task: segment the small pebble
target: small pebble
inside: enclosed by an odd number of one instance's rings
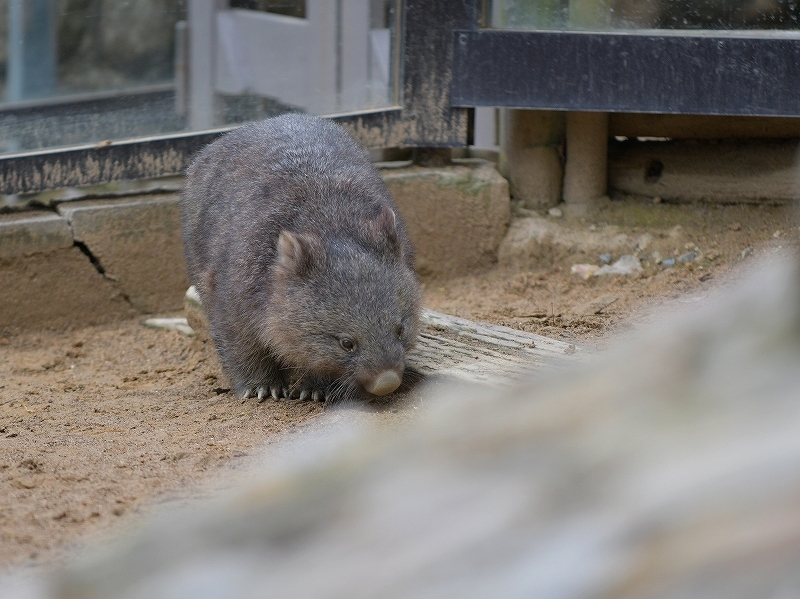
[[[560,218],[564,215],[563,214],[562,210],[556,207],[555,207],[548,209],[548,215],[549,215],[556,218]]]
[[[641,262],[636,256],[630,255],[622,255],[617,261],[610,265],[607,265],[602,267],[594,273],[595,276],[610,275],[632,275],[640,273],[642,270]]]
[[[752,246],[749,246],[743,250],[742,251],[740,255],[742,260],[746,258],[753,253],[754,249]]]
[[[612,255],[609,253],[604,253],[599,256],[599,261],[604,264],[610,264],[612,260]]]
[[[570,272],[579,276],[583,279],[587,280],[593,276],[599,269],[598,265],[590,264],[575,264],[571,266]]]
[[[669,258],[661,261],[662,266],[671,267],[675,266],[676,262],[674,258]]]
[[[662,198],[658,196],[654,197],[653,196],[652,203],[655,204],[659,204],[662,202]]]
[[[193,329],[189,326],[186,318],[179,317],[177,318],[149,318],[141,323],[148,328],[159,329],[175,330],[187,336],[194,336],[195,333]]]
[[[777,230],[773,233],[772,237],[776,239],[780,238],[782,235],[782,231],[778,230]]]
[[[680,255],[677,259],[677,262],[682,263],[688,263],[694,261],[698,255],[694,251],[690,251]]]
[[[729,225],[729,229],[732,231],[738,231],[742,228],[740,227],[742,226],[740,222],[734,222]]]

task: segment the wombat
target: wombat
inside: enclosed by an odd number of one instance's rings
[[[310,399],[332,403],[345,397],[367,399],[391,393],[401,384],[407,353],[419,333],[419,287],[414,268],[414,255],[405,226],[388,191],[365,151],[339,125],[313,116],[289,114],[237,128],[200,151],[188,169],[182,200],[183,237],[189,278],[198,291],[209,320],[209,328],[225,370],[238,397]]]

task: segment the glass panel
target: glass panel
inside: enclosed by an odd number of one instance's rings
[[[702,29],[725,30],[800,29],[800,3],[796,0],[489,0],[489,24],[494,28],[523,29],[599,30],[652,29],[693,30]]]
[[[222,10],[209,0],[0,0],[0,154],[4,153],[213,128],[264,118],[289,110],[326,114],[386,107],[395,103],[397,29],[399,0],[230,0]]]

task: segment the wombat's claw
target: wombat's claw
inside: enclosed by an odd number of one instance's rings
[[[282,391],[279,387],[275,386],[271,386],[270,389],[270,394],[274,400],[278,400],[282,397],[281,392]]]
[[[242,396],[242,399],[248,399],[252,397],[252,390],[248,388],[248,389],[245,390]]]
[[[266,388],[264,387],[259,387],[257,390],[257,397],[259,402],[263,402],[266,398],[268,396],[268,392]]]
[[[318,402],[324,401],[325,399],[324,393],[321,392],[317,390],[316,390],[312,392],[311,397],[313,401]]]
[[[285,387],[283,388],[282,389],[282,397],[287,399],[290,398],[289,389]]]
[[[304,389],[300,391],[299,399],[302,401],[308,400],[310,396],[310,391],[306,390],[308,389]]]

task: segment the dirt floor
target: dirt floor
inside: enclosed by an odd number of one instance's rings
[[[373,408],[352,407],[326,412],[312,402],[239,400],[226,390],[214,354],[200,341],[173,331],[147,329],[137,320],[77,330],[28,332],[0,338],[0,567],[53,565],[91,540],[112,536],[135,525],[145,513],[168,504],[214,493],[244,474],[262,448],[347,419],[395,428],[421,412],[420,392],[413,390]],[[645,316],[665,312],[681,302],[702,302],[713,288],[732,282],[744,265],[760,255],[798,245],[800,234],[790,208],[763,206],[678,206],[642,204],[624,209],[620,202],[611,202],[590,217],[560,222],[579,236],[602,230],[635,238],[649,232],[664,257],[695,249],[700,259],[670,268],[654,263],[650,247],[639,252],[646,260],[641,275],[580,278],[570,272],[570,264],[591,259],[579,244],[548,262],[500,268],[449,281],[427,281],[423,287],[426,307],[481,321],[497,323],[591,346],[600,346],[619,332],[637,326]]]

